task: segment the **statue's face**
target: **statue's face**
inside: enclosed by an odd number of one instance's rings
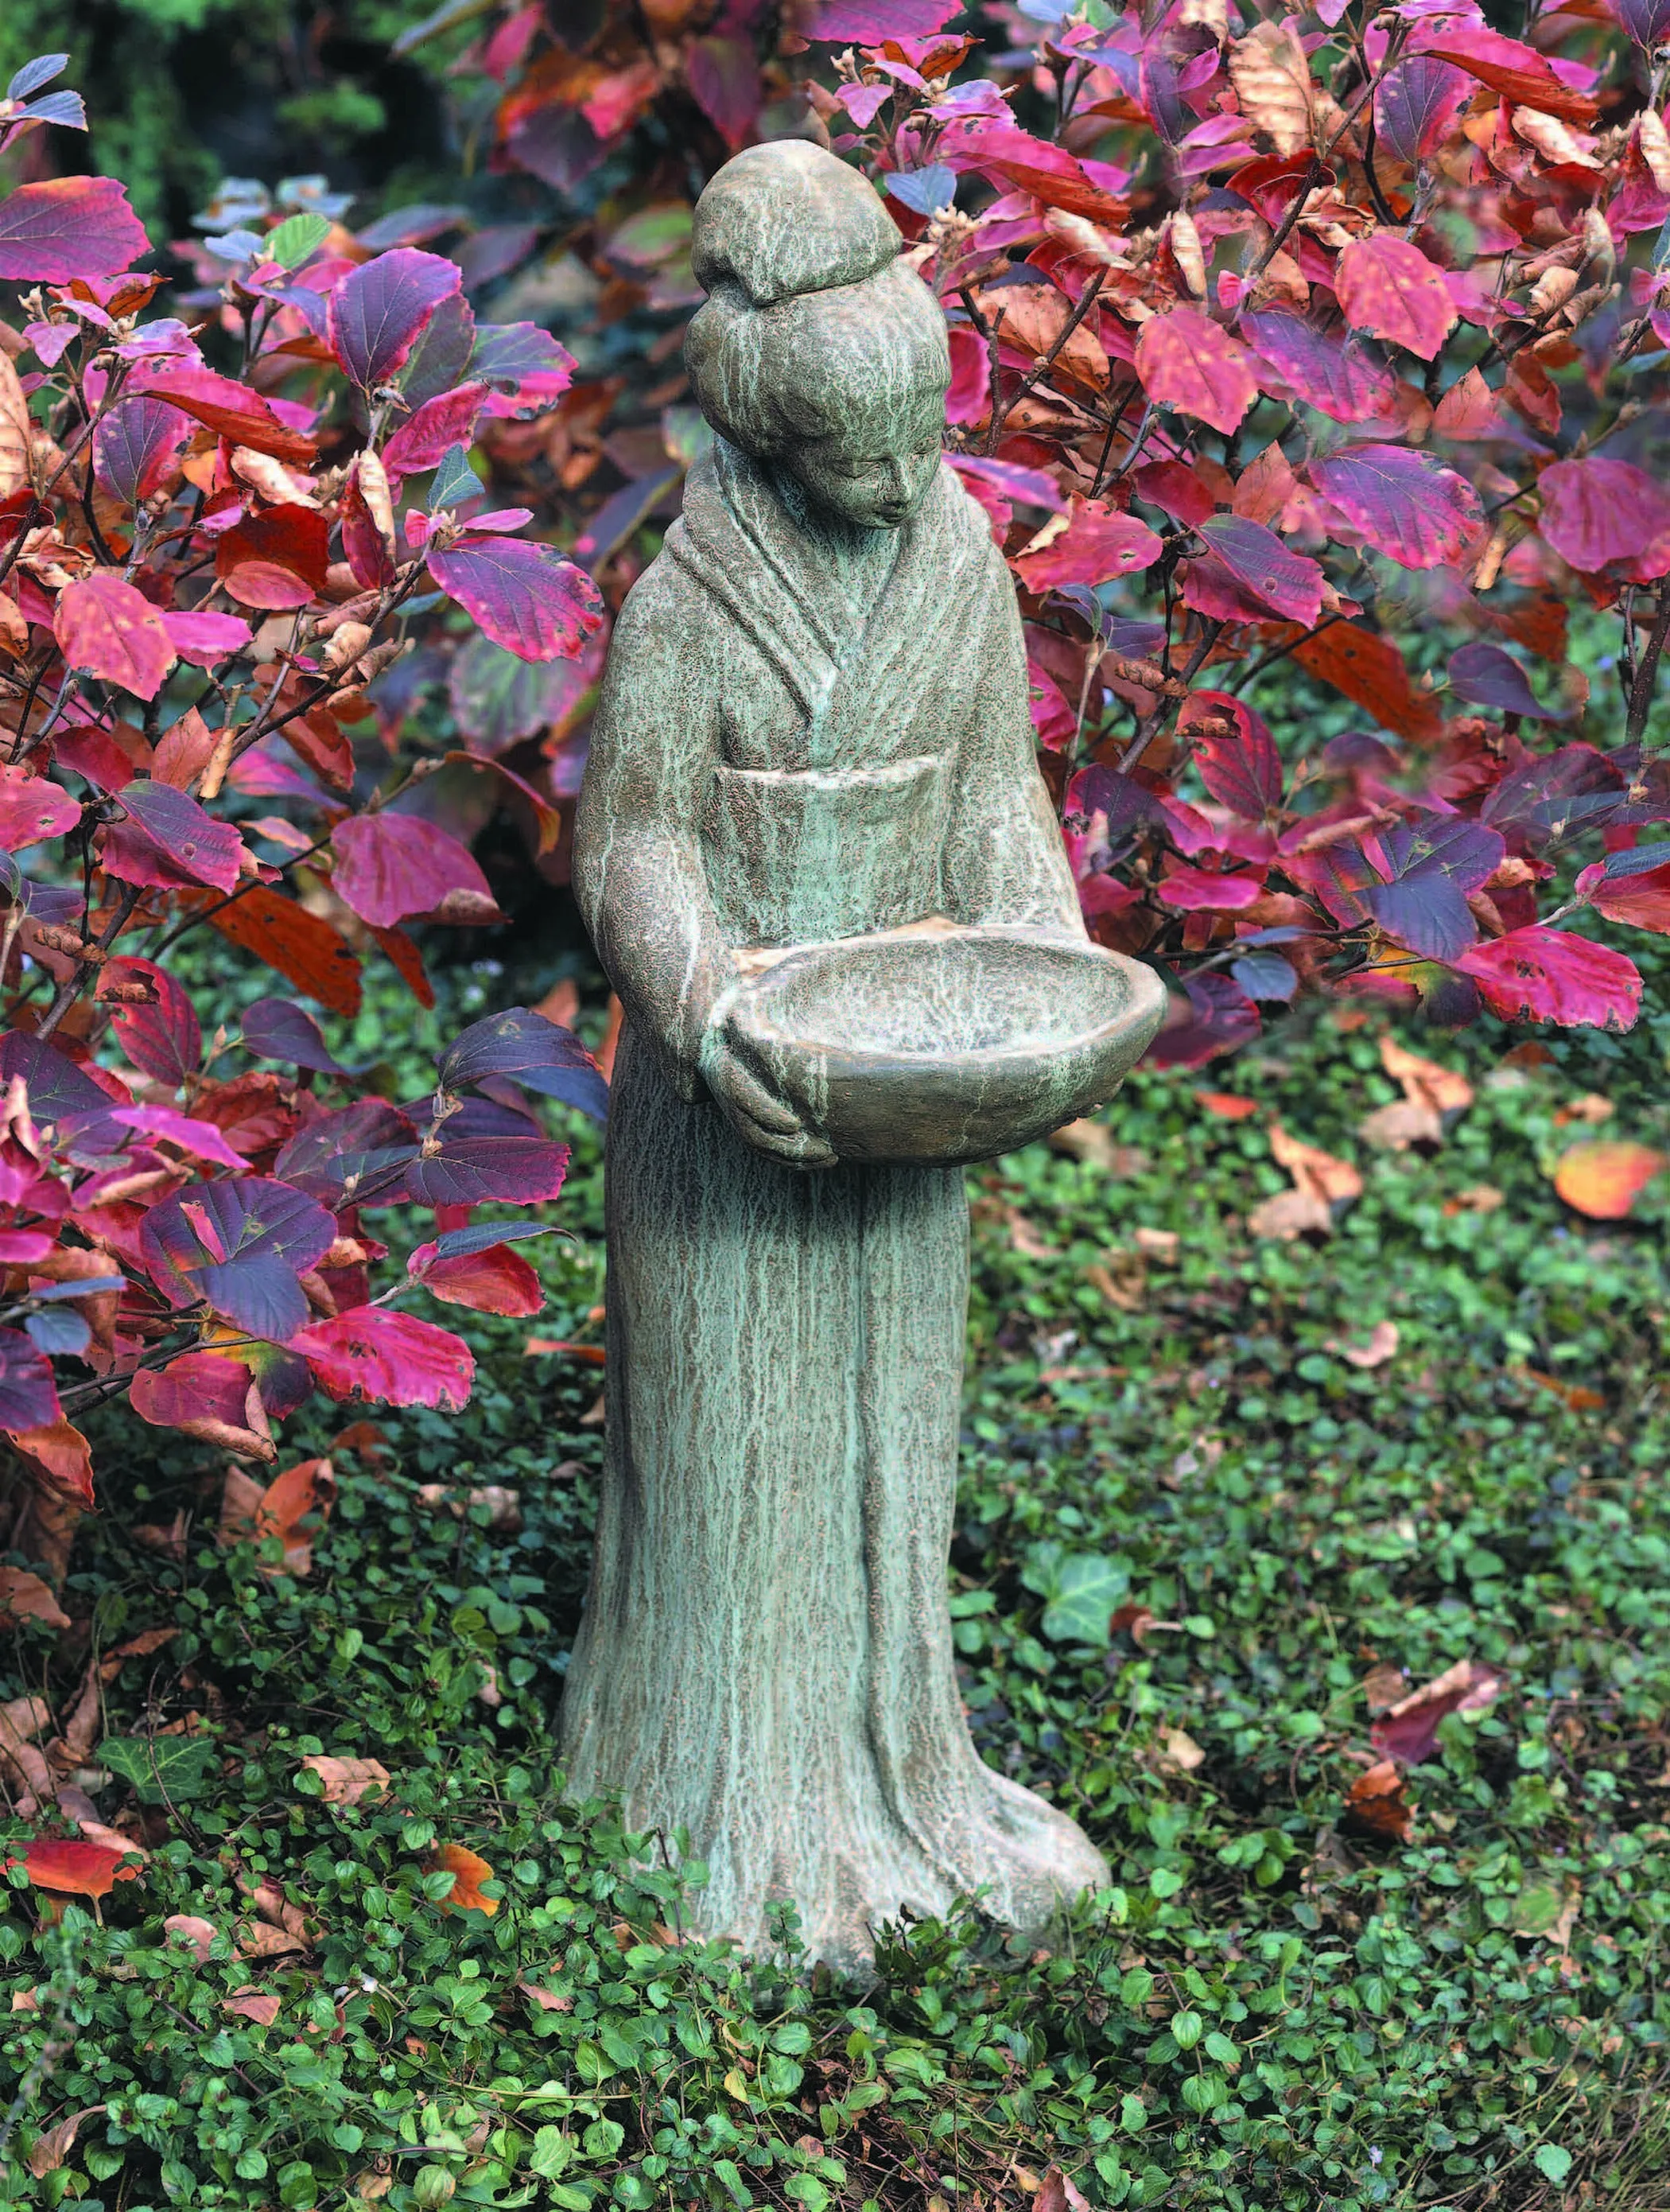
[[[799,445],[783,458],[783,466],[795,477],[814,506],[853,526],[868,529],[900,527],[918,511],[932,482],[941,455],[944,393],[936,387],[916,396],[884,417],[872,416],[819,439]]]

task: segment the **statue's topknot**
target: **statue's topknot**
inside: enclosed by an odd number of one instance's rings
[[[773,141],[748,149],[728,161],[702,191],[695,210],[691,252],[695,276],[708,293],[733,283],[755,308],[768,307],[792,296],[857,283],[891,264],[901,249],[902,237],[877,191],[855,169],[807,140]]]

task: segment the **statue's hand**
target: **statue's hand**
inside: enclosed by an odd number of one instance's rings
[[[747,1141],[756,1149],[790,1164],[807,1167],[835,1164],[836,1156],[825,1139],[807,1124],[795,1109],[748,1068],[721,1035],[711,1033],[702,1056],[701,1073],[717,1104]]]

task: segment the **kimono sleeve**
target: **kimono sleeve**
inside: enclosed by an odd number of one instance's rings
[[[664,557],[653,564],[627,599],[615,629],[577,813],[574,865],[574,890],[605,969],[633,1022],[659,1046],[673,1083],[687,1099],[696,1093],[698,1057],[711,1005],[733,971],[707,890],[700,844],[697,813],[717,755],[718,688],[701,646],[705,609],[688,606],[677,569]]]

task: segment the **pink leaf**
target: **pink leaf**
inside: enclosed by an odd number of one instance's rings
[[[1544,471],[1538,485],[1542,498],[1541,533],[1550,546],[1575,568],[1588,574],[1611,571],[1631,581],[1649,582],[1670,571],[1670,492],[1634,464],[1600,457],[1558,462]]]
[[[316,441],[284,422],[264,396],[239,382],[203,367],[166,359],[143,365],[133,375],[141,390],[155,386],[168,403],[234,445],[242,445],[291,465],[303,465],[316,455]]]
[[[1452,21],[1447,9],[1418,35],[1424,48],[1432,58],[1455,64],[1507,100],[1570,122],[1586,125],[1596,120],[1597,101],[1568,84],[1534,47],[1488,29],[1482,22]]]
[[[1272,368],[1297,397],[1338,422],[1361,422],[1389,410],[1394,397],[1394,381],[1385,368],[1367,357],[1360,343],[1335,331],[1325,331],[1294,313],[1275,309],[1242,314],[1241,332],[1259,358]]]
[[[0,279],[21,283],[69,283],[125,270],[135,258],[150,250],[147,234],[128,204],[124,186],[111,179],[73,177],[24,184],[0,202]]]
[[[354,381],[367,391],[386,381],[404,362],[410,349],[441,301],[461,289],[462,271],[452,260],[411,248],[398,248],[355,269],[337,284],[329,303],[329,328],[332,350]]]
[[[468,849],[440,828],[416,815],[386,811],[348,818],[337,826],[331,839],[336,859],[332,884],[343,901],[372,927],[384,928],[415,914],[477,921],[497,910],[485,878]]]
[[[1639,1012],[1642,978],[1632,963],[1624,956],[1586,937],[1536,923],[1470,948],[1454,964],[1474,980],[1491,1010],[1505,1020],[1539,1019],[1564,1025],[1629,1030]]]
[[[1157,886],[1157,896],[1165,905],[1187,911],[1236,910],[1254,903],[1262,894],[1263,886],[1260,878],[1251,874],[1222,874],[1199,870],[1183,863],[1174,868]]]
[[[1157,535],[1138,519],[1115,510],[1102,501],[1087,501],[1075,495],[1071,498],[1066,528],[1058,528],[1041,550],[1023,552],[1014,562],[1015,571],[1028,591],[1039,594],[1061,585],[1074,584],[1092,586],[1145,568],[1161,557],[1164,547]]]
[[[398,1405],[418,1404],[458,1412],[469,1401],[475,1364],[468,1346],[452,1333],[411,1316],[380,1308],[362,1307],[301,1330],[290,1340],[289,1348],[305,1356],[318,1383],[337,1401],[359,1397]]]
[[[961,13],[961,0],[823,0],[807,35],[816,42],[872,46],[890,39],[928,37]]]
[[[242,1172],[249,1163],[232,1148],[216,1126],[162,1106],[137,1106],[116,1109],[110,1118],[123,1126],[171,1143],[196,1156]]]
[[[1479,497],[1461,476],[1430,457],[1405,447],[1373,444],[1349,447],[1310,465],[1311,481],[1375,549],[1406,568],[1428,568],[1460,561],[1484,527]]]
[[[1246,349],[1197,307],[1178,307],[1145,320],[1138,334],[1134,354],[1136,370],[1149,398],[1195,416],[1226,434],[1235,430],[1259,393]]]
[[[488,637],[525,660],[541,661],[574,657],[602,623],[602,598],[591,577],[550,547],[513,539],[468,535],[457,540],[449,550],[428,553],[428,568],[437,584],[473,617]]]
[[[1335,270],[1335,292],[1346,319],[1351,325],[1430,360],[1435,358],[1458,317],[1441,270],[1409,241],[1385,234],[1350,241],[1341,252]]]
[[[249,624],[236,617],[213,611],[164,611],[162,621],[178,658],[208,669],[250,645],[252,633]]]
[[[761,103],[761,82],[752,37],[714,35],[695,39],[686,49],[686,72],[690,92],[702,111],[734,152],[748,141]]]
[[[382,459],[391,479],[435,468],[451,447],[471,444],[477,422],[489,393],[485,383],[469,383],[427,401],[399,428],[383,451]]]
[[[48,837],[66,835],[80,821],[81,805],[60,786],[44,777],[30,775],[20,767],[0,765],[0,849],[13,853]]]
[[[242,842],[236,827],[215,818],[188,795],[157,781],[145,780],[128,783],[116,794],[126,811],[126,818],[106,827],[101,863],[106,873],[129,883],[149,886],[173,887],[206,884],[226,893],[234,888],[241,874]]]
[[[1471,94],[1467,75],[1454,65],[1424,55],[1399,62],[1381,78],[1374,98],[1374,118],[1379,142],[1397,159],[1412,167],[1433,155],[1443,142],[1458,112]]]
[[[1198,533],[1212,553],[1255,604],[1255,610],[1311,626],[1316,621],[1321,607],[1324,574],[1315,560],[1292,552],[1272,531],[1256,521],[1232,514],[1215,516],[1198,526]]]
[[[146,702],[155,697],[176,656],[159,611],[136,588],[112,570],[99,569],[64,586],[54,620],[54,633],[69,666],[91,674]]]
[[[242,1362],[216,1352],[200,1351],[180,1355],[160,1370],[140,1369],[133,1377],[130,1397],[133,1410],[147,1423],[161,1426],[181,1426],[192,1420],[217,1422],[235,1429],[244,1427],[251,1370]]]

